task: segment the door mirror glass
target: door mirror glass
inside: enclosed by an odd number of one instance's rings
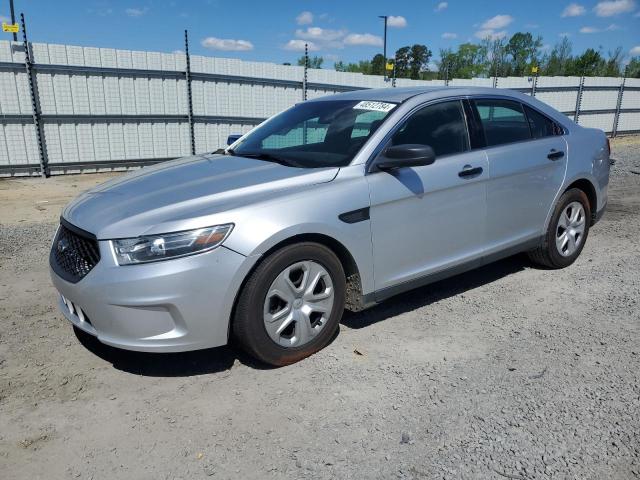
[[[387,148],[378,159],[375,164],[377,168],[384,171],[398,168],[416,166],[424,166],[434,163],[436,156],[434,150],[429,145],[417,144],[402,144],[400,145],[394,145]]]

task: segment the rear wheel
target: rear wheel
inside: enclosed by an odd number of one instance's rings
[[[233,323],[233,334],[243,348],[250,354],[267,363],[278,366],[293,363],[316,352],[326,346],[336,331],[343,312],[345,300],[345,274],[340,262],[330,249],[319,244],[309,242],[287,246],[273,253],[258,266],[247,281],[238,300]]]
[[[550,268],[562,268],[570,265],[577,259],[585,245],[589,231],[591,215],[589,200],[582,190],[575,188],[564,193],[560,198],[553,212],[548,228],[541,246],[529,253],[531,260],[537,263]]]

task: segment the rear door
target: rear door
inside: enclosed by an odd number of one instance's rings
[[[562,128],[537,110],[514,100],[490,98],[476,99],[472,103],[475,107],[484,131],[489,165],[489,181],[487,187],[487,254],[538,238],[543,232],[545,220],[564,178],[568,152]]]

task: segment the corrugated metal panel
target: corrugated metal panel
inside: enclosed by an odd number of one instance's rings
[[[602,130],[606,132],[611,132],[613,128],[614,114],[612,113],[598,113],[600,114],[582,115],[579,118],[579,124],[584,127],[593,128],[597,128]]]
[[[170,158],[188,154],[190,149],[185,72],[185,54],[136,51],[65,45],[33,43],[32,47],[49,163],[91,162]],[[195,135],[196,151],[212,151],[226,144],[227,135],[249,131],[257,122],[302,101],[303,68],[264,62],[247,62],[236,59],[191,56],[191,68],[196,77],[192,82],[193,113],[196,118]],[[0,69],[0,118],[13,118],[0,124],[0,165],[38,165],[38,152],[35,133],[31,120],[31,105],[22,44],[0,41],[0,61],[8,65]],[[612,131],[621,78],[586,78],[581,107],[580,124]],[[389,88],[393,84],[379,76],[311,69],[308,74],[307,98],[311,99],[355,88]],[[538,77],[536,97],[561,111],[572,112],[575,108],[580,77]],[[640,79],[627,79],[621,106],[625,109],[640,109]],[[640,130],[640,111],[620,113],[618,132]],[[515,88],[530,93],[533,79],[525,77],[498,78],[498,87]],[[493,86],[493,78],[451,79],[450,86]],[[397,79],[396,86],[444,86],[444,80],[420,81]],[[604,113],[589,113],[584,110],[599,111]]]

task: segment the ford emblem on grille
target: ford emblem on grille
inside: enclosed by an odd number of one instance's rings
[[[63,238],[57,242],[57,248],[58,252],[63,253],[69,248],[69,242],[67,239]]]

